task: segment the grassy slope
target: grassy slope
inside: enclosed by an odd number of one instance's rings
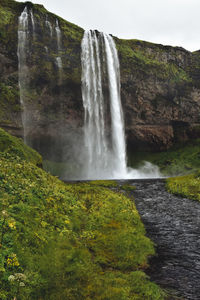
[[[4,153],[9,154],[15,157],[19,157],[24,160],[28,161],[38,166],[41,166],[42,164],[42,158],[40,154],[31,148],[25,145],[22,140],[13,136],[12,136],[0,128],[0,153]]]
[[[200,201],[200,169],[197,173],[184,176],[180,176],[175,178],[171,178],[167,179],[167,188],[170,192],[181,196]]]
[[[111,190],[102,182],[97,182],[66,185],[57,179],[36,166],[32,157],[27,156],[25,161],[21,142],[14,138],[15,143],[15,151],[9,151],[10,148],[0,153],[0,255],[0,299],[10,299],[17,295],[17,299],[111,299],[115,300],[130,299],[164,299],[163,293],[158,286],[150,282],[143,271],[146,267],[148,256],[154,254],[153,243],[145,235],[145,230],[133,202],[123,194]],[[6,142],[9,135],[1,131],[0,147],[4,144],[3,133]],[[30,151],[24,145],[24,152]]]

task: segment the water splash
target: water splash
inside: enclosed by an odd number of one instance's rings
[[[118,56],[114,41],[110,35],[103,33],[99,33],[90,30],[85,32],[82,41],[82,52],[81,56],[82,68],[82,95],[84,110],[84,139],[85,145],[84,172],[85,179],[122,179],[141,178],[160,177],[159,169],[150,163],[146,162],[143,167],[137,170],[135,169],[127,168],[126,159],[126,149],[124,127],[124,121],[120,95],[120,69]],[[105,81],[109,91],[109,107],[111,123],[110,127],[106,115],[106,102],[104,98],[103,87],[103,81]]]

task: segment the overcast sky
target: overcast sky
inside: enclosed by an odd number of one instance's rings
[[[31,2],[43,4],[45,8],[69,21],[78,25],[85,29],[97,29],[114,35],[120,38],[135,39],[139,39],[162,44],[176,46],[181,46],[191,51],[200,50],[200,0],[34,0]]]

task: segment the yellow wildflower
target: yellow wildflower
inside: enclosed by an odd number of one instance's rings
[[[7,264],[10,266],[14,266],[12,267],[16,266],[19,266],[19,264],[16,254],[11,254],[7,259]]]

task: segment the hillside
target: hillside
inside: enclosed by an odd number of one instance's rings
[[[36,161],[25,157],[21,151],[22,143],[15,144],[15,152],[1,149],[0,156],[0,212],[0,255],[1,259],[0,270],[0,299],[7,299],[34,299],[111,299],[115,300],[128,299],[164,299],[164,292],[156,285],[150,282],[144,272],[148,265],[148,257],[155,254],[154,245],[145,235],[145,230],[134,204],[133,199],[127,198],[125,194],[119,191],[118,185],[114,182],[97,182],[70,184],[65,184],[36,166]],[[1,130],[1,146],[3,139],[12,141],[13,137]],[[34,153],[30,148],[24,146],[24,153]],[[124,186],[123,188],[127,190],[129,186]]]

